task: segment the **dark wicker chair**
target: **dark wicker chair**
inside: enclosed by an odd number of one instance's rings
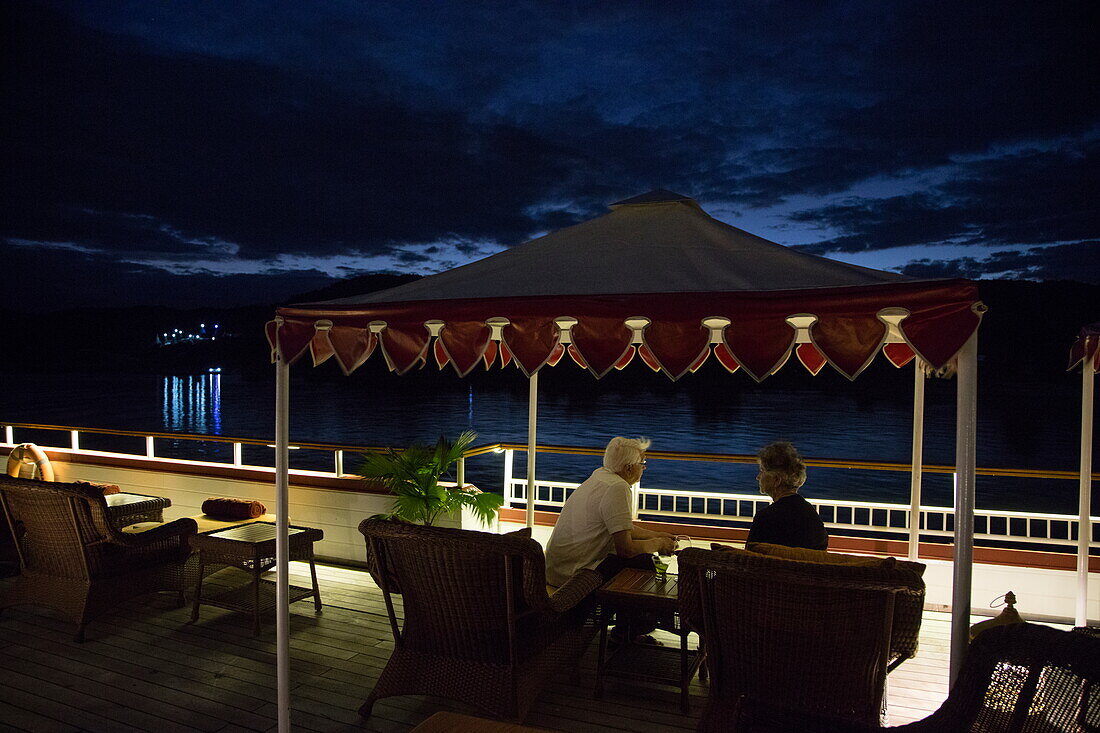
[[[358,526],[376,563],[375,573],[385,597],[396,648],[359,713],[369,718],[375,700],[396,695],[433,695],[466,702],[493,716],[521,722],[548,676],[578,659],[595,635],[595,625],[589,617],[591,605],[586,599],[603,582],[598,572],[582,570],[552,596],[547,594],[543,553],[540,545],[528,536],[494,534],[366,519]],[[398,622],[391,594],[395,582],[402,590],[404,622]]]
[[[187,563],[190,552],[188,537],[197,530],[193,519],[181,519],[138,533],[123,533],[111,520],[101,490],[86,484],[54,483],[0,476],[0,502],[7,525],[17,539],[21,575],[0,587],[0,609],[20,605],[40,605],[57,610],[77,623],[75,641],[83,641],[86,625],[114,605],[134,596],[164,590],[177,592],[182,606],[184,590],[194,582],[194,563]]]
[[[858,725],[838,720],[815,720],[813,730],[826,733],[872,733],[876,731],[896,731],[900,733],[1094,733],[1100,730],[1100,638],[1078,632],[1065,632],[1038,624],[1029,623],[997,627],[982,632],[972,643],[958,678],[946,701],[930,717],[905,725],[886,728]],[[806,721],[777,708],[746,706],[740,710],[733,730],[780,732],[805,728]]]
[[[910,613],[896,613],[899,598],[924,599],[924,582],[914,570],[902,567],[864,567],[800,562],[735,550],[727,553],[688,548],[679,554],[680,612],[685,621],[702,634],[711,681],[710,696],[698,730],[728,730],[743,708],[781,709],[800,721],[799,730],[813,730],[811,719],[830,718],[877,726],[883,709],[886,675],[892,661],[914,652],[916,633]],[[895,636],[895,616],[905,620]]]
[[[1007,733],[1094,733],[1100,730],[1100,640],[1081,633],[1061,631],[1042,625],[1029,623],[997,627],[982,632],[972,643],[960,673],[947,699],[936,712],[923,720],[888,730],[910,733],[977,733],[981,731],[1003,731]]]

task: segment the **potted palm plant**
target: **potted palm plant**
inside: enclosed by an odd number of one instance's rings
[[[503,502],[503,497],[493,493],[483,492],[472,486],[442,486],[440,480],[478,436],[473,431],[465,431],[452,443],[442,436],[433,447],[415,444],[400,451],[390,448],[386,452],[365,454],[360,471],[366,482],[374,483],[381,482],[395,496],[392,511],[385,518],[432,526],[439,517],[447,515],[467,507],[486,525],[490,524]]]

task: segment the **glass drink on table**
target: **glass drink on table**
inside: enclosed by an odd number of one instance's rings
[[[653,557],[653,561],[655,569],[655,580],[659,583],[664,583],[667,579],[667,572],[669,565],[669,558],[661,556],[660,554],[654,553]]]

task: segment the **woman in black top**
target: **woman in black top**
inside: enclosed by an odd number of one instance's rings
[[[816,550],[826,550],[829,538],[819,514],[811,504],[797,493],[806,480],[806,469],[800,455],[790,442],[776,442],[758,451],[759,472],[757,478],[761,493],[771,496],[772,504],[758,511],[755,516],[746,543],[760,542]]]

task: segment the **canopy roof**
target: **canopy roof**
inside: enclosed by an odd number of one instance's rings
[[[1087,359],[1092,359],[1094,371],[1100,372],[1100,321],[1082,327],[1076,341],[1071,349],[1068,369],[1072,369],[1081,364]]]
[[[402,373],[433,356],[441,366],[449,362],[462,376],[479,364],[516,362],[527,375],[567,355],[599,377],[630,362],[636,355],[674,379],[699,367],[712,352],[731,371],[742,368],[758,381],[782,367],[794,349],[802,363],[815,374],[828,362],[851,379],[867,366],[882,346],[898,366],[917,355],[937,369],[948,363],[978,326],[980,306],[974,284],[963,280],[923,281],[801,253],[713,219],[693,200],[661,190],[616,203],[606,215],[540,237],[479,261],[391,289],[350,298],[279,308],[267,331],[274,351],[276,338],[285,359],[293,362],[309,349],[316,365],[333,356],[349,374],[379,347],[392,370]]]

